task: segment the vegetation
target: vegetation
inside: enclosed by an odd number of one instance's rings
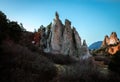
[[[119,74],[120,76],[120,51],[118,51],[117,53],[116,51],[116,55],[115,53],[112,57],[111,55],[111,60],[109,64],[109,68],[110,70],[115,72]]]
[[[13,41],[18,42],[21,38],[21,33],[26,30],[24,28],[21,23],[20,26],[18,23],[14,21],[9,21],[11,20],[7,19],[6,15],[1,11],[0,12],[0,40],[2,41],[4,39],[15,40]]]

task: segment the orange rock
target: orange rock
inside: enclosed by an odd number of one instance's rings
[[[32,39],[36,42],[33,44],[38,45],[40,44],[40,40],[41,36],[40,37],[40,32],[37,32],[34,34],[34,38]]]
[[[118,51],[120,51],[120,41],[118,45],[108,47],[108,53],[113,55]]]
[[[119,40],[117,36],[116,32],[112,32],[110,36],[110,38],[107,34],[105,37],[102,43],[101,47],[102,47],[115,44],[119,43]]]

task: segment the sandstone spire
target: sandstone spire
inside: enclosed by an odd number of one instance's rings
[[[56,10],[56,14],[55,12],[56,19],[59,19],[59,15],[57,11]]]
[[[110,36],[109,45],[112,44],[117,44],[119,41],[117,37],[117,36],[116,32],[112,32]]]
[[[85,40],[83,41],[83,45],[81,45],[81,39],[78,33],[74,27],[72,29],[71,26],[71,22],[67,19],[65,20],[65,24],[64,26],[59,18],[59,15],[56,11],[55,16],[55,18],[52,24],[50,29],[49,38],[46,39],[47,47],[47,48],[43,50],[46,52],[47,52],[55,54],[60,54],[73,56],[79,59],[80,57],[84,59],[88,58],[90,54],[89,53],[89,49],[88,51],[87,45]]]
[[[63,34],[63,39],[62,43],[63,41],[62,48],[62,53],[66,55],[73,55],[75,51],[73,40],[73,35],[72,37],[73,33],[71,27],[71,23],[67,18],[65,21],[65,26]]]
[[[103,42],[102,43],[101,47],[103,47],[107,46],[109,42],[109,38],[107,34],[104,38]]]
[[[80,55],[81,53],[80,58],[83,59],[87,59],[92,56],[90,54],[89,51],[89,50],[86,43],[86,40],[83,40],[83,45],[81,47],[81,51]]]
[[[112,32],[109,38],[108,35],[106,35],[102,43],[101,47],[104,47],[108,45],[113,45],[119,43],[119,40],[117,36],[116,32]]]
[[[52,52],[55,52],[58,53],[56,52],[60,53],[62,42],[62,40],[63,28],[64,30],[63,25],[60,19],[59,20],[59,16],[57,12],[55,13],[55,17],[56,17],[54,22],[52,23],[51,30],[51,44],[50,42],[51,46]]]
[[[83,40],[83,46],[87,46],[86,41],[87,40]]]
[[[65,25],[66,27],[71,26],[71,22],[67,19],[65,19]]]

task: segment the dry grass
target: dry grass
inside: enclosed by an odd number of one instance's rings
[[[57,74],[56,75],[57,71],[56,68],[53,63],[48,60],[50,59],[47,59],[47,58],[36,53],[31,52],[27,47],[25,47],[12,43],[7,43],[2,45],[1,44],[2,53],[1,51],[0,60],[1,58],[0,63],[0,67],[1,71],[0,76],[1,76],[0,78],[0,82],[45,82],[43,81],[47,82],[53,79]]]

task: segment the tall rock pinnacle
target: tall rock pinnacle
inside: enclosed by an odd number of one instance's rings
[[[88,48],[85,40],[83,40],[83,45],[81,47],[81,57],[79,58],[84,59],[86,59],[92,56],[91,54],[90,56],[89,49]]]
[[[82,46],[81,44],[81,39],[78,33],[74,27],[72,29],[71,26],[71,22],[67,19],[65,20],[65,24],[64,26],[59,18],[59,15],[56,11],[55,16],[55,17],[53,22],[50,28],[50,30],[49,35],[47,34],[49,37],[46,39],[47,41],[46,40],[47,44],[47,48],[43,50],[46,52],[52,53],[55,54],[60,54],[74,56],[74,57],[87,59],[89,56],[89,51],[87,47],[87,45],[85,41],[84,41]]]
[[[52,52],[55,52],[60,53],[61,48],[62,46],[61,47],[62,43],[62,38],[63,30],[64,28],[62,27],[64,27],[61,21],[60,19],[59,21],[59,16],[57,12],[55,14],[56,18],[55,18],[53,23],[51,27],[51,35],[52,33],[51,38],[51,46]]]
[[[65,21],[65,26],[63,34],[63,39],[62,43],[63,41],[62,46],[62,53],[66,54],[67,55],[73,55],[75,51],[73,40],[73,35],[72,37],[73,33],[71,27],[71,23],[67,18]]]
[[[56,11],[55,15],[57,20],[59,19],[59,15],[57,11]]]
[[[101,47],[107,46],[109,42],[109,38],[108,35],[106,35],[102,43]]]

